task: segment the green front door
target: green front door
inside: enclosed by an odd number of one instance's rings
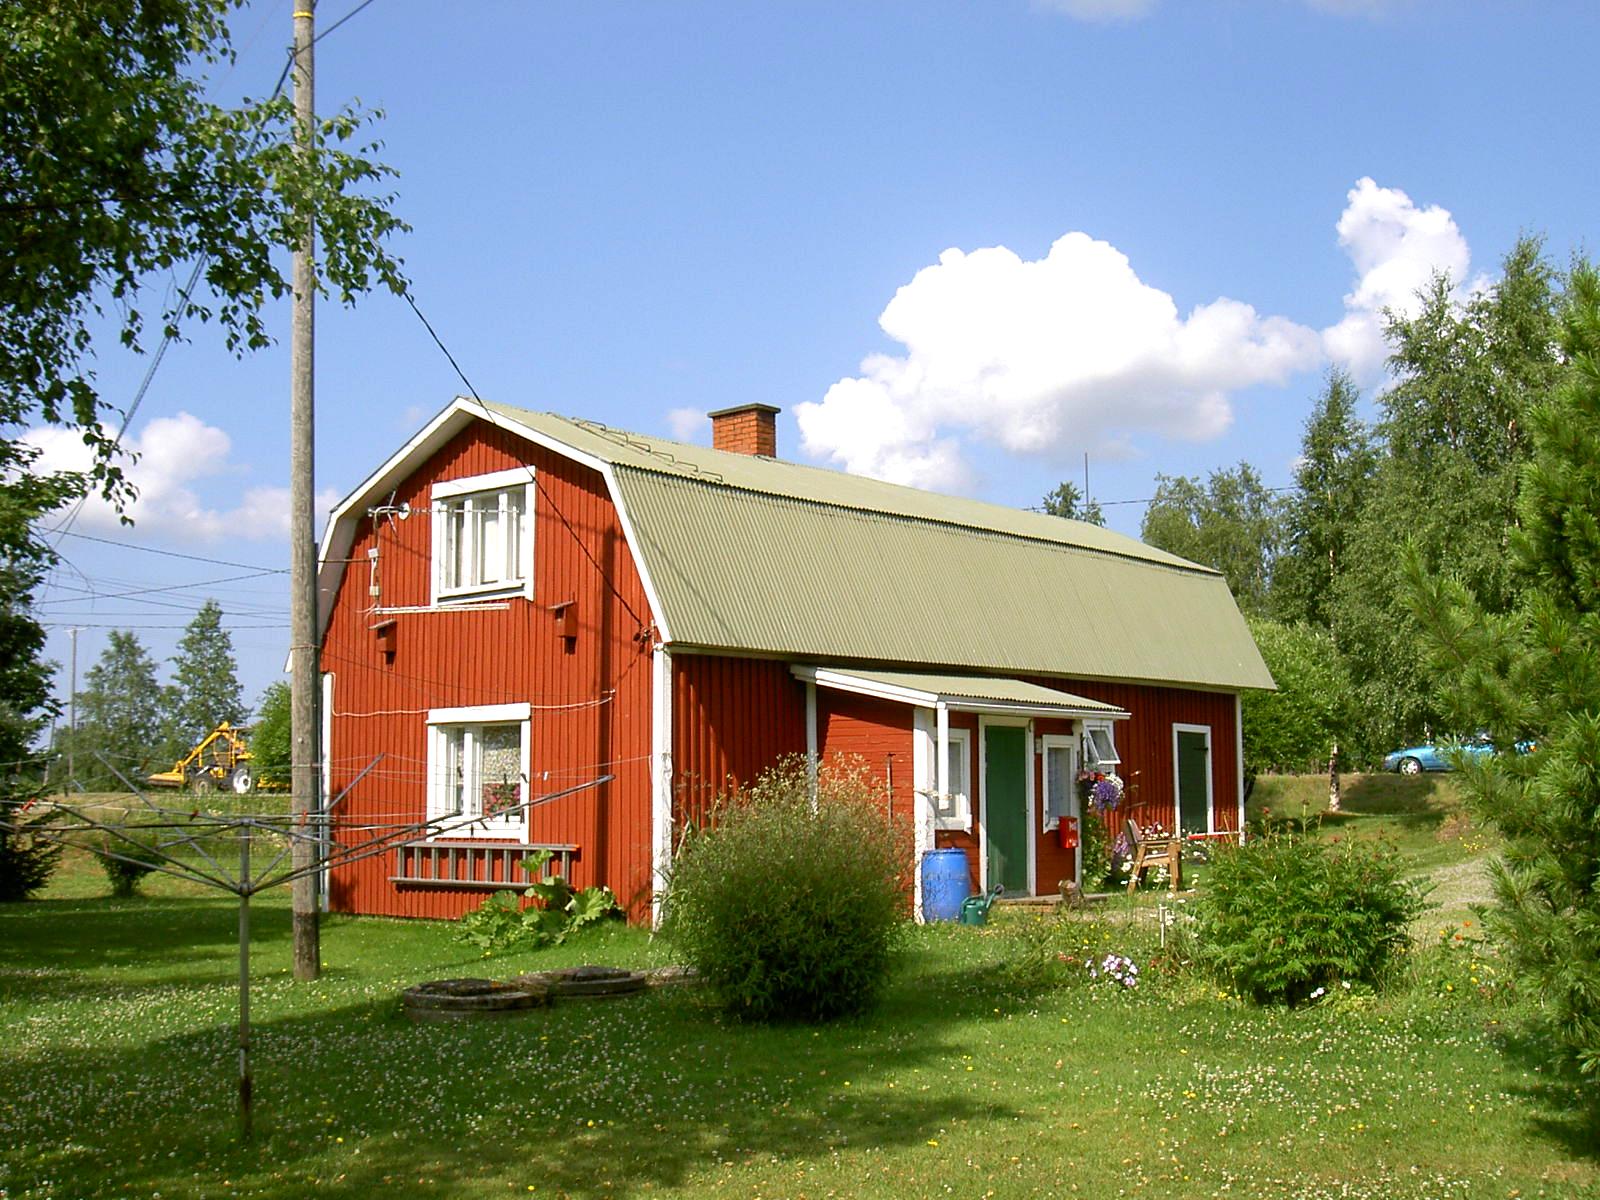
[[[1209,815],[1208,810],[1210,765],[1207,733],[1179,729],[1176,733],[1177,743],[1177,779],[1179,820],[1180,830],[1185,833],[1209,832]]]
[[[1027,730],[1021,726],[986,726],[984,730],[984,818],[987,843],[987,871],[989,888],[1001,883],[1008,895],[1029,895],[1027,802],[1026,771],[1028,763]]]

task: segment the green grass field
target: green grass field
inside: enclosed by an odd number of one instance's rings
[[[825,1027],[745,1027],[708,1012],[693,988],[581,1003],[475,1025],[412,1025],[400,1015],[398,990],[419,980],[594,961],[630,965],[667,962],[666,950],[639,931],[609,927],[553,950],[481,960],[443,924],[335,917],[324,924],[324,979],[301,985],[290,981],[287,897],[255,902],[256,1138],[242,1145],[235,1134],[236,907],[181,882],[154,878],[138,900],[111,902],[93,860],[75,858],[40,901],[0,907],[0,1198],[38,1197],[563,1196],[896,1197],[1557,1197],[1600,1195],[1600,1160],[1564,1086],[1514,1034],[1514,1014],[1470,925],[1433,913],[1405,978],[1394,990],[1297,1011],[1252,1009],[1186,972],[1164,972],[1149,900],[1087,918],[1004,912],[991,927],[916,929],[883,1005],[870,1016]],[[1393,836],[1428,873],[1448,872],[1483,856],[1445,780],[1353,780],[1328,836]],[[1141,986],[1031,986],[1010,966],[1040,941],[1074,954],[1126,951],[1142,964]],[[1292,803],[1301,781],[1263,781],[1255,803]]]

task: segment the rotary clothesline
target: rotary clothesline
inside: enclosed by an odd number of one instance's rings
[[[144,867],[235,895],[239,902],[239,1109],[241,1133],[248,1138],[252,1124],[252,1083],[249,1002],[250,898],[262,890],[387,852],[418,837],[438,837],[480,822],[481,818],[451,815],[387,825],[344,821],[331,811],[358,781],[382,759],[380,754],[320,813],[223,814],[171,808],[157,804],[102,758],[143,804],[133,820],[104,820],[101,806],[71,804],[64,799],[38,798],[0,817],[0,829],[60,845],[80,846],[85,832],[99,832],[108,842],[91,849],[107,858]],[[607,774],[508,806],[504,812],[524,811],[609,783],[615,776]],[[279,870],[298,840],[319,848],[306,868]],[[238,842],[238,869],[234,873],[212,852],[217,839],[231,835]],[[252,868],[252,843],[264,837],[277,840],[276,853],[264,868]],[[352,842],[332,841],[329,830],[346,829],[371,835]],[[169,830],[171,838],[149,838],[154,830]],[[180,857],[185,848],[195,857]]]

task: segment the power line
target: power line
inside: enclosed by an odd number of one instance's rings
[[[90,591],[82,599],[111,599],[135,597],[155,593],[209,588],[222,584],[261,577],[278,573],[275,569],[262,569],[250,573],[185,584],[174,584],[140,588],[122,592],[106,593]],[[46,603],[78,603],[81,599],[51,601]]]
[[[262,574],[288,574],[288,568],[265,568],[260,565],[161,549],[85,534],[63,530],[61,535],[121,548],[168,557],[258,572]]]
[[[184,630],[190,628],[189,624],[163,624],[120,622],[92,623],[74,619],[69,621],[39,621],[41,627],[58,629],[75,628],[103,628],[121,630]],[[225,624],[224,628],[229,632],[240,631],[277,630],[289,628],[288,622],[269,624]]]
[[[363,0],[356,7],[315,35],[312,41],[313,47],[344,24],[352,19],[372,4],[376,0]]]

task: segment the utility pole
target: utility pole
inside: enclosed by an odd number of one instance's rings
[[[302,835],[318,813],[317,697],[318,687],[314,537],[314,266],[315,234],[309,201],[301,209],[306,224],[294,253],[291,346],[291,656],[292,814]],[[316,842],[299,835],[292,841],[292,916],[294,977],[305,982],[320,975],[320,944],[315,874],[309,870],[316,858]],[[294,48],[293,85],[297,143],[301,154],[311,154],[315,136],[315,109],[313,84],[314,0],[295,0],[293,16]]]
[[[76,626],[69,631],[71,646],[71,657],[69,695],[69,736],[67,746],[67,775],[62,791],[65,796],[75,777],[75,745],[77,728],[76,715],[77,665],[78,635],[80,630]]]

